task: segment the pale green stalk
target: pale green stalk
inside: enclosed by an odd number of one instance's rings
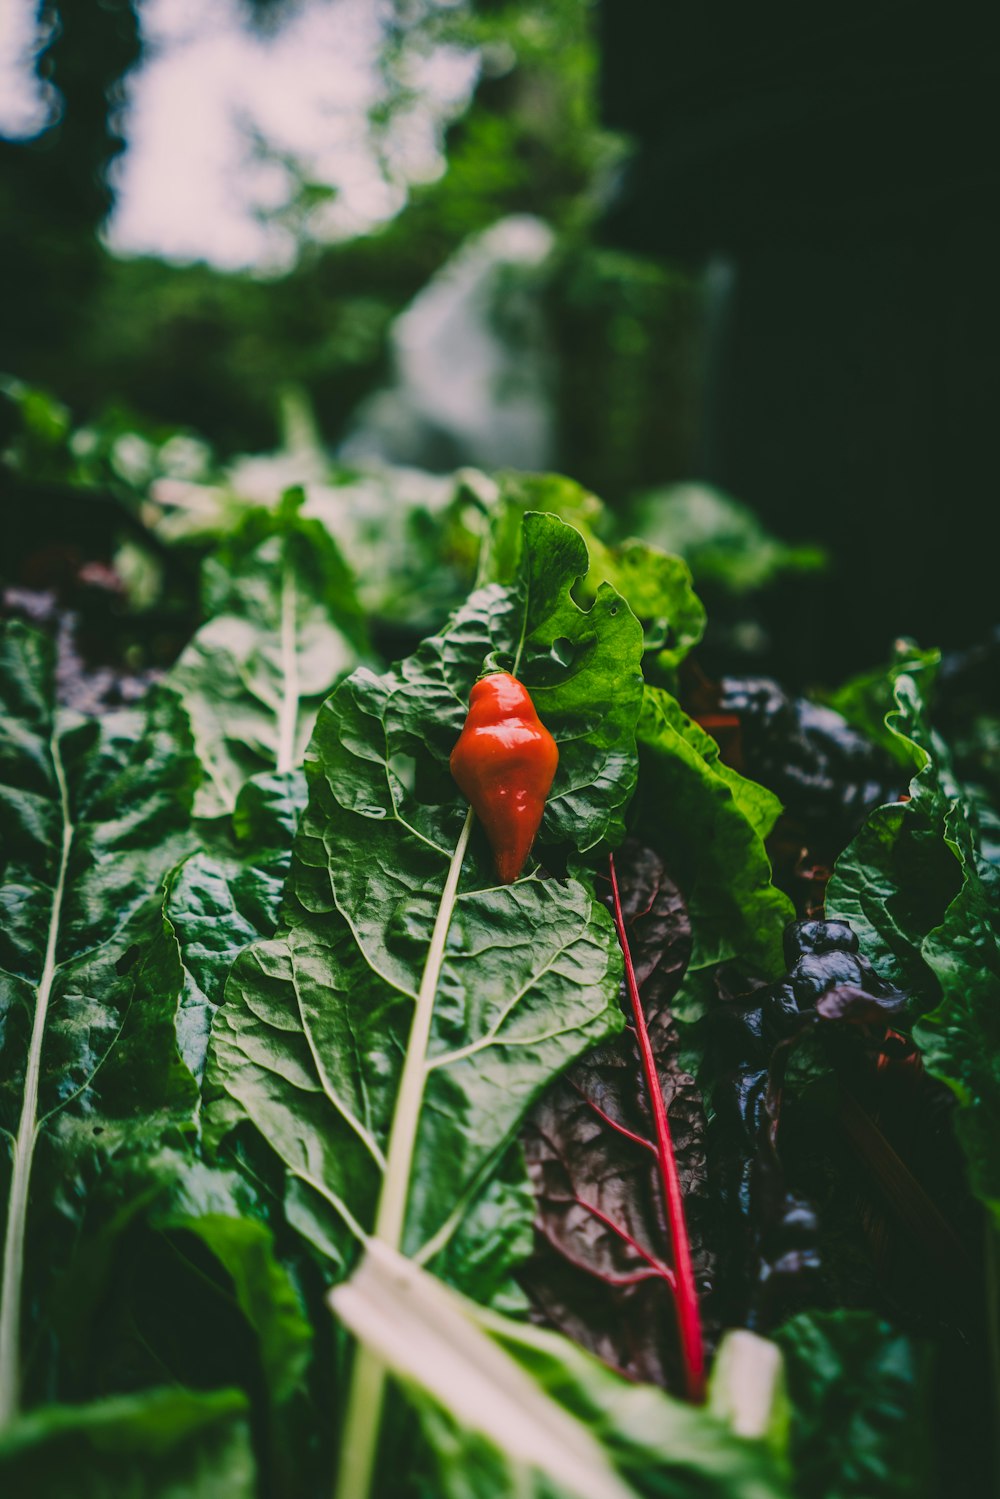
[[[41,978],[38,986],[24,1079],[21,1115],[13,1149],[0,1300],[0,1430],[15,1418],[20,1408],[20,1331],[27,1215],[32,1167],[38,1132],[38,1101],[43,1043],[51,992],[56,970],[56,949],[74,827],[70,818],[69,795],[56,734],[52,735],[51,752],[59,793],[62,822],[61,854],[54,888]]]
[[[279,713],[276,767],[280,774],[289,771],[296,766],[296,739],[300,696],[296,652],[296,593],[293,571],[288,552],[288,540],[286,537],[282,576],[281,609],[281,654],[283,687]]]
[[[387,1162],[376,1218],[374,1237],[398,1252],[401,1248],[413,1159],[428,1069],[427,1056],[436,995],[462,867],[474,816],[470,807],[454,852],[441,898],[418,993],[390,1133]],[[336,1499],[368,1499],[375,1467],[386,1380],[385,1367],[364,1344],[356,1350],[341,1441],[341,1454],[336,1486]]]

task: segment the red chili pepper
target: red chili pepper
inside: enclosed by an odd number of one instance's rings
[[[451,773],[482,823],[494,853],[498,876],[503,883],[511,883],[520,875],[536,835],[558,763],[558,749],[550,733],[539,720],[530,696],[524,686],[508,673],[499,672],[481,678],[472,688],[468,717],[450,758]]]

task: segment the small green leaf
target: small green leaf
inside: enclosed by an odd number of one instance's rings
[[[806,1312],[785,1324],[774,1336],[784,1352],[792,1416],[791,1436],[796,1495],[804,1499],[914,1499],[927,1492],[931,1476],[927,1398],[927,1365],[910,1341],[869,1311]]]
[[[893,657],[887,668],[880,668],[857,675],[827,697],[828,704],[874,743],[884,749],[906,769],[912,771],[914,762],[912,745],[886,724],[886,715],[896,710],[892,690],[901,674],[920,679],[924,693],[928,692],[933,683],[940,660],[940,650],[922,650],[911,641],[902,639],[895,643]]]
[[[195,1392],[174,1388],[116,1397],[85,1405],[50,1405],[19,1420],[0,1436],[0,1486],[6,1495],[36,1499],[122,1499],[127,1494],[156,1499],[254,1499],[257,1490],[245,1399],[238,1391]]]
[[[643,541],[632,540],[613,547],[602,539],[609,519],[600,500],[573,481],[557,474],[500,474],[498,492],[489,509],[489,530],[482,579],[509,582],[516,576],[521,558],[523,517],[535,510],[552,514],[577,529],[586,542],[590,561],[589,570],[574,591],[579,603],[591,603],[604,583],[612,585],[626,600],[645,628],[645,650],[662,671],[672,673],[705,632],[706,611],[693,589],[690,569],[685,561]]]
[[[635,814],[644,839],[659,849],[685,894],[691,916],[694,945],[689,974],[735,958],[764,979],[783,973],[782,932],[795,915],[790,899],[774,887],[764,841],[782,809],[774,795],[722,763],[715,740],[683,712],[677,702],[662,689],[647,687],[638,732],[642,755],[641,795]]]

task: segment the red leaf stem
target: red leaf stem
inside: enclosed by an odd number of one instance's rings
[[[624,1126],[616,1120],[598,1104],[571,1077],[567,1080],[583,1101],[601,1120],[622,1137],[657,1155],[656,1146],[649,1140]]]
[[[657,1158],[671,1241],[675,1281],[673,1292],[687,1396],[692,1402],[701,1403],[705,1397],[705,1358],[698,1301],[680,1183],[669,1124],[639,991],[626,930],[614,859],[611,855],[609,860],[615,924],[624,959],[627,990],[632,1008],[636,1035],[653,1117]]]
[[[593,1204],[589,1203],[578,1197],[574,1197],[574,1201],[583,1209],[591,1214],[648,1264],[650,1268],[650,1273],[662,1278],[675,1290],[676,1278],[674,1271],[653,1256],[640,1245],[636,1239],[615,1223],[613,1219]],[[617,1284],[628,1283],[619,1278]]]

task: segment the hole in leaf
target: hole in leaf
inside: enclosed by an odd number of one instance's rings
[[[552,643],[550,650],[551,657],[562,667],[570,667],[576,658],[577,650],[573,642],[566,637],[558,637]]]
[[[134,964],[140,955],[141,949],[138,944],[133,944],[122,956],[115,965],[115,971],[120,976],[125,974]]]
[[[391,767],[393,772],[408,793],[414,794],[416,775],[416,760],[414,756],[407,754],[397,754],[392,757]]]

